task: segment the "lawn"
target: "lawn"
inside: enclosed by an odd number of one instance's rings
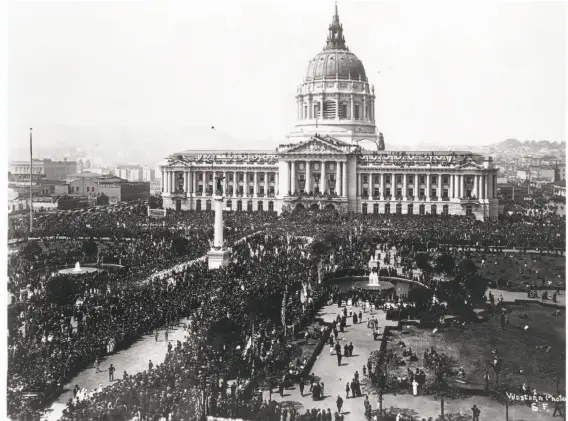
[[[432,329],[426,330],[410,326],[403,328],[407,333],[394,331],[387,346],[394,349],[396,354],[402,355],[402,350],[396,345],[401,340],[417,354],[419,361],[396,369],[401,374],[406,374],[407,367],[414,369],[418,367],[423,368],[423,352],[433,346],[437,352],[443,352],[455,358],[467,373],[467,383],[482,385],[485,372],[492,357],[492,350],[497,348],[504,363],[503,373],[510,377],[510,384],[515,388],[525,382],[540,392],[556,393],[556,384],[551,373],[556,368],[561,374],[560,385],[565,383],[565,345],[566,341],[565,320],[565,312],[560,316],[553,316],[553,309],[531,304],[527,306],[511,306],[510,325],[503,331],[499,330],[499,317],[491,318],[486,322],[471,324],[460,327],[448,327],[432,335]],[[490,370],[490,382],[494,384],[495,378],[494,373]],[[552,346],[549,352],[536,346]],[[525,334],[522,328],[526,325],[530,326]],[[432,380],[432,373],[427,373],[427,380]],[[521,318],[526,314],[528,318]]]
[[[545,279],[546,284],[551,280],[554,287],[565,285],[566,257],[562,256],[532,255],[522,255],[518,253],[509,253],[507,258],[503,255],[485,255],[485,264],[481,264],[481,259],[474,259],[478,268],[479,274],[495,282],[501,277],[506,281],[511,281],[513,290],[517,290],[526,291],[526,283],[537,283],[540,288],[542,281],[536,277],[540,276]]]

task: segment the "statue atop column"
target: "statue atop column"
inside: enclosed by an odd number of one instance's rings
[[[216,176],[215,179],[216,183],[216,187],[215,194],[219,196],[223,196],[223,189],[222,180],[223,180],[227,177],[221,176]]]

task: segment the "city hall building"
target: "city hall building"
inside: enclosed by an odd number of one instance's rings
[[[164,208],[202,210],[211,209],[216,177],[222,176],[225,209],[241,211],[281,211],[302,208],[333,208],[339,211],[386,214],[441,214],[474,215],[481,220],[497,218],[498,206],[496,182],[497,172],[491,159],[473,153],[453,151],[390,151],[386,149],[383,135],[377,131],[375,124],[375,89],[369,82],[362,62],[347,48],[336,5],[325,48],[310,61],[296,95],[297,121],[295,128],[287,137],[287,142],[267,151],[191,150],[171,154],[161,168]]]

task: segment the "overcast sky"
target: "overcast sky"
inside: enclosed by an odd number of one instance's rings
[[[323,49],[333,12],[333,1],[178,1],[158,0],[113,2],[107,1],[10,1],[9,8],[9,130],[12,143],[27,138],[27,127],[55,124],[95,128],[117,126],[136,129],[170,127],[215,127],[250,144],[250,148],[273,148],[294,125],[296,114],[295,93],[311,58]],[[458,145],[494,143],[509,138],[544,140],[566,140],[566,4],[562,2],[532,2],[339,1],[339,13],[348,47],[362,60],[371,83],[375,85],[377,126],[385,135],[388,149],[398,149],[393,145],[416,146],[427,143]],[[156,139],[156,154],[169,154],[167,139]],[[227,147],[232,145],[203,145],[189,136],[186,148]],[[117,145],[114,139],[102,139],[114,147],[130,149],[133,145]]]

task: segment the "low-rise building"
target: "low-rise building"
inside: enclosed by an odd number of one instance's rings
[[[64,160],[65,161],[55,161],[50,159],[36,160],[38,159],[32,161],[32,179],[37,180],[43,179],[46,180],[65,180],[68,176],[77,172],[77,162]],[[9,179],[13,181],[26,180],[30,180],[30,161],[11,161],[9,164]]]
[[[566,197],[566,183],[565,181],[562,181],[554,183],[553,192],[554,195],[557,196]]]

